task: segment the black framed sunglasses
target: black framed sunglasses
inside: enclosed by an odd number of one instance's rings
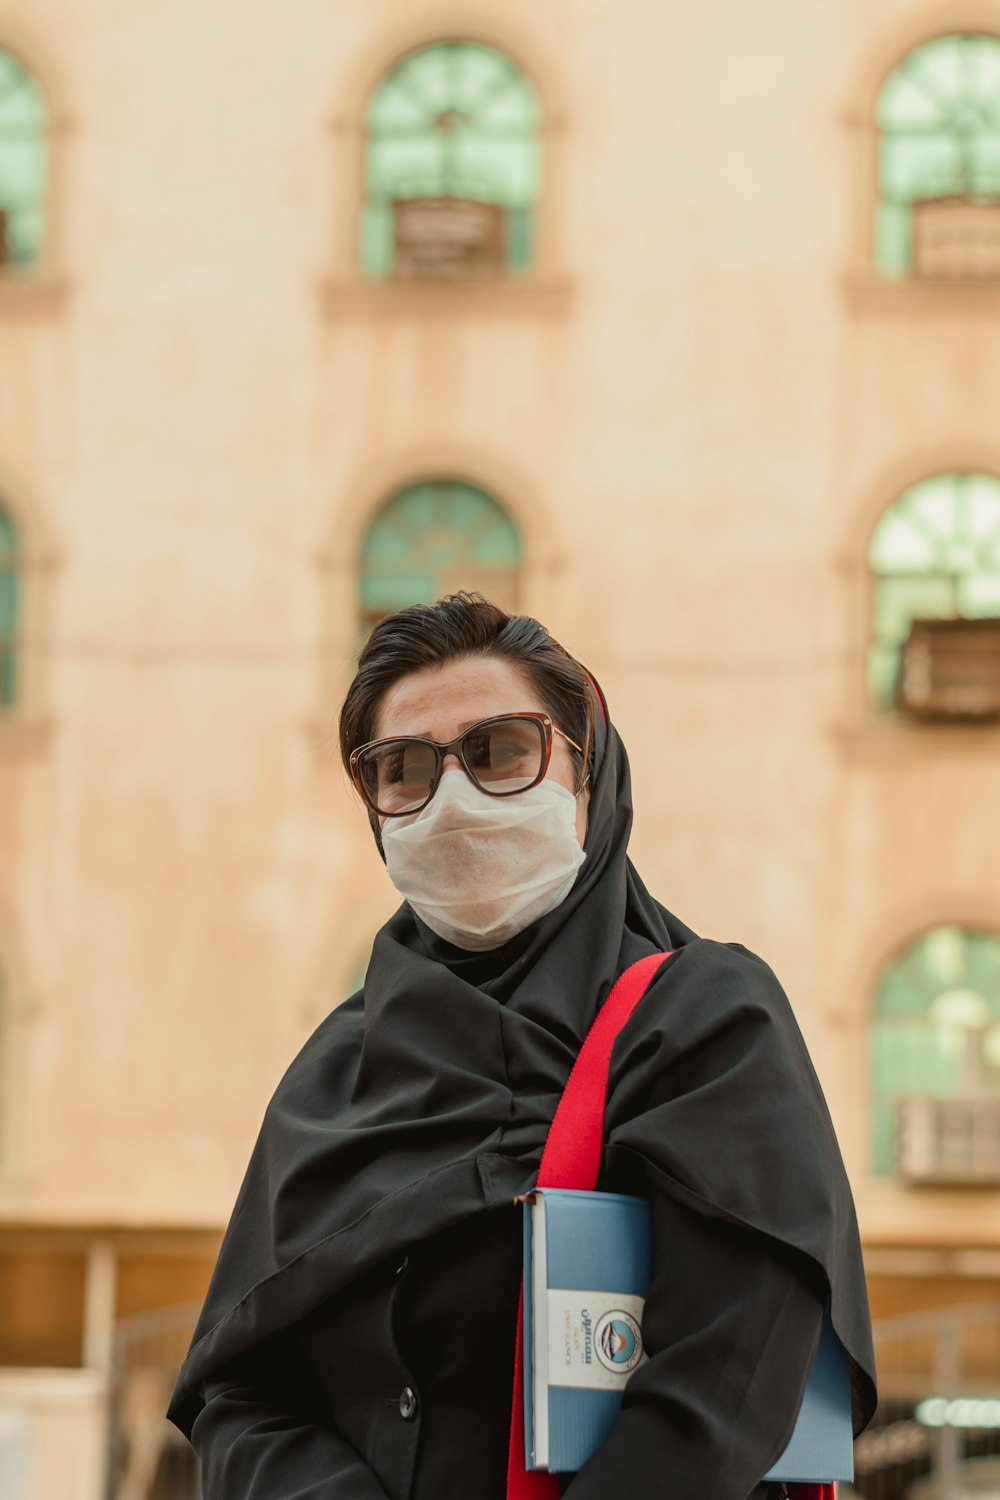
[[[451,742],[443,743],[412,735],[370,741],[351,752],[350,769],[353,782],[369,807],[383,818],[418,812],[431,800],[440,782],[445,755],[454,754],[470,780],[486,795],[505,798],[527,790],[544,780],[550,762],[554,732],[583,755],[582,748],[554,724],[548,715],[536,711],[495,716],[476,722]]]

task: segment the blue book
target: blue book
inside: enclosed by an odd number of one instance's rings
[[[537,1191],[525,1211],[524,1340],[526,1467],[557,1472],[575,1472],[609,1436],[616,1422],[626,1381],[648,1358],[642,1344],[641,1320],[645,1296],[652,1279],[652,1233],[650,1204],[645,1199],[613,1194],[546,1189]],[[803,1483],[853,1479],[853,1441],[849,1361],[826,1312],[817,1354],[790,1443],[764,1479]]]

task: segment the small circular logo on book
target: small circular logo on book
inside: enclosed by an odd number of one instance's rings
[[[599,1360],[607,1368],[617,1373],[628,1373],[637,1365],[642,1356],[642,1343],[639,1325],[629,1313],[623,1310],[611,1310],[600,1318],[595,1328],[594,1343]]]

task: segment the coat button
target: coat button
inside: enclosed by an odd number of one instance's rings
[[[416,1393],[411,1387],[406,1386],[399,1396],[398,1406],[401,1417],[408,1422],[414,1420],[417,1414],[418,1404]]]

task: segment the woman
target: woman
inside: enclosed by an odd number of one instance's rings
[[[461,595],[393,614],[373,629],[341,713],[341,753],[366,804],[376,844],[405,901],[376,937],[364,988],[326,1018],[288,1069],[268,1108],[169,1413],[201,1455],[205,1500],[499,1500],[504,1495],[521,1248],[520,1196],[533,1186],[548,1126],[584,1035],[620,972],[644,955],[674,950],[616,1041],[610,1070],[601,1187],[652,1199],[656,1269],[642,1324],[649,1361],[632,1375],[614,1434],[561,1489],[572,1500],[702,1497],[747,1500],[789,1440],[829,1298],[833,1323],[851,1357],[858,1431],[874,1411],[874,1364],[854,1207],[826,1107],[788,1003],[769,967],[741,946],[701,939],[648,895],[626,855],[632,813],[627,756],[593,680],[534,620],[510,616],[477,596]]]

